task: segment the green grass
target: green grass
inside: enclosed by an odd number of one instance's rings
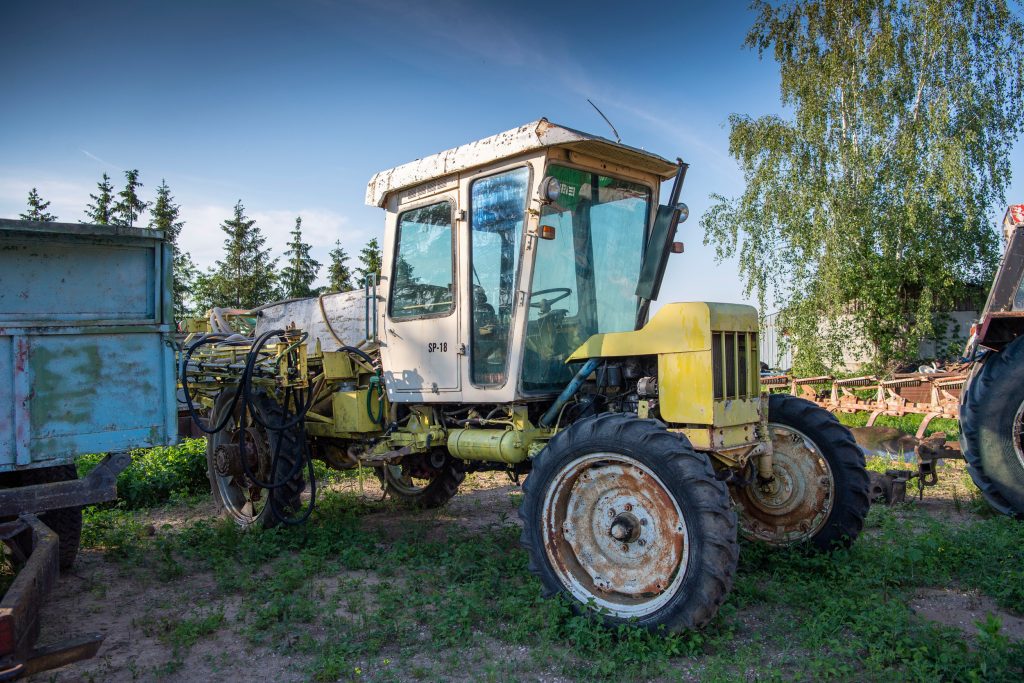
[[[955,525],[909,510],[872,509],[866,532],[852,549],[824,556],[743,544],[735,587],[718,616],[706,630],[678,635],[653,634],[628,626],[610,629],[576,613],[563,601],[542,599],[540,583],[526,570],[526,555],[518,546],[518,529],[508,526],[469,532],[450,523],[410,522],[398,535],[382,536],[366,516],[386,506],[330,492],[307,526],[243,534],[224,521],[208,520],[153,537],[138,533],[138,519],[128,511],[110,510],[109,524],[93,536],[130,570],[171,582],[187,597],[190,577],[208,571],[217,586],[205,602],[240,598],[242,606],[231,627],[251,644],[302,656],[313,680],[506,679],[559,676],[576,680],[640,680],[653,677],[672,679],[681,673],[714,680],[834,678],[864,680],[1020,680],[1024,673],[1024,646],[1007,641],[995,620],[981,623],[972,642],[966,643],[960,633],[916,618],[907,605],[919,588],[951,586],[982,591],[1007,609],[1024,613],[1024,525],[999,516]],[[176,655],[200,638],[228,625],[208,614],[174,626]]]
[[[132,460],[128,467],[118,475],[117,486],[119,499],[117,505],[129,509],[152,507],[210,492],[206,462],[206,439],[186,439],[179,446],[135,450],[131,452]],[[81,478],[97,466],[104,456],[100,454],[81,456],[76,463]]]
[[[87,508],[83,546],[100,550],[126,573],[172,587],[176,599],[147,616],[142,628],[166,645],[168,659],[141,676],[159,678],[179,671],[193,646],[207,639],[223,637],[291,657],[312,680],[514,680],[539,677],[578,680],[627,680],[697,678],[710,680],[791,679],[1016,681],[1024,679],[1024,645],[1007,640],[996,617],[979,622],[972,638],[916,617],[908,605],[919,590],[936,587],[980,591],[1005,609],[1024,614],[1024,524],[1002,517],[939,520],[915,508],[872,508],[864,534],[851,549],[824,556],[743,543],[735,586],[718,616],[704,631],[679,634],[650,633],[630,626],[608,629],[589,616],[576,614],[565,601],[542,599],[540,584],[529,572],[516,527],[499,523],[477,531],[425,514],[381,530],[382,515],[392,508],[348,493],[326,492],[308,525],[242,534],[226,520],[205,519],[177,529],[153,529],[143,508],[190,500],[207,491],[202,439],[175,448],[136,452],[118,487],[127,499],[117,507]],[[85,471],[99,459],[83,458],[79,466]],[[239,606],[229,621],[224,610],[228,603]],[[360,475],[323,473],[326,480]],[[875,469],[893,466],[880,459],[869,464]]]

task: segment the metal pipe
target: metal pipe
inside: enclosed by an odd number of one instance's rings
[[[578,391],[586,379],[597,367],[599,363],[599,359],[589,359],[576,374],[563,391],[540,419],[539,425],[544,428],[550,427],[553,422],[557,417],[561,409]]]

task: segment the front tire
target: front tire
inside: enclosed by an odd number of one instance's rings
[[[826,551],[838,545],[848,547],[861,531],[870,503],[868,477],[863,453],[848,430],[831,413],[809,401],[786,394],[771,394],[769,398],[768,412],[769,432],[772,439],[774,480],[763,488],[756,480],[745,487],[733,487],[733,496],[740,508],[740,532],[746,539],[778,546],[788,546],[806,543],[819,550]]]
[[[960,411],[963,451],[971,477],[991,506],[1005,515],[1024,517],[1024,337],[1020,337],[1008,345],[1000,352],[991,355],[975,373],[963,394]]]
[[[529,570],[540,578],[547,596],[561,594],[571,599],[577,610],[592,609],[610,624],[631,622],[648,629],[663,627],[673,631],[703,627],[714,617],[731,588],[738,558],[735,518],[725,485],[718,481],[707,456],[694,451],[685,437],[667,431],[662,423],[621,414],[606,414],[582,420],[556,435],[533,462],[533,469],[523,485],[524,496],[519,512],[524,525],[521,542],[530,556]]]

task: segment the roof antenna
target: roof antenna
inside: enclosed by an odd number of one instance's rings
[[[621,144],[621,138],[618,133],[614,126],[611,122],[595,104],[588,98],[587,102],[591,105],[610,127],[616,139],[617,143]]]

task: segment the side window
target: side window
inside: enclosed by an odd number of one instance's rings
[[[450,314],[454,309],[454,256],[452,234],[452,205],[447,201],[437,203],[405,212],[399,215],[396,239],[397,245],[392,273],[392,290],[390,302],[391,318],[412,318]]]
[[[508,347],[529,176],[527,167],[475,180],[471,187],[471,302],[471,379],[477,385],[501,385],[507,380]]]

